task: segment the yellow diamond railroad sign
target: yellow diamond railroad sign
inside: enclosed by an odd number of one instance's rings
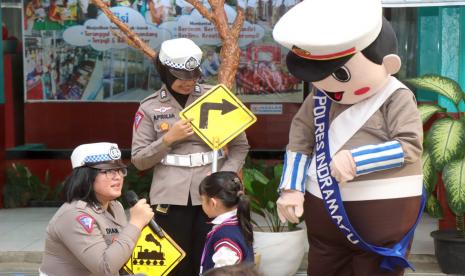
[[[256,122],[256,117],[235,95],[224,86],[220,84],[214,87],[190,105],[180,112],[180,117],[184,119],[192,118],[192,126],[195,133],[214,150],[218,150],[221,148],[251,125]]]
[[[155,275],[167,275],[185,256],[185,252],[164,232],[165,238],[159,238],[147,225],[142,231],[130,259],[128,261],[123,268],[124,271],[130,274],[137,274],[139,275],[144,274],[148,276]]]

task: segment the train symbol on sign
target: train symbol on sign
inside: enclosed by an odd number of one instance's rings
[[[139,252],[134,252],[133,255],[132,261],[134,265],[144,265],[142,264],[151,265],[158,265],[163,266],[165,263],[165,259],[164,254],[161,250],[161,244],[156,240],[152,234],[148,234],[145,238],[145,241],[149,242],[153,242],[155,245],[159,247],[159,251],[153,250],[149,251],[148,249],[142,249],[142,246],[137,246],[139,250]]]

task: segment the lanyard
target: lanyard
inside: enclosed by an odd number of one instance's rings
[[[415,223],[412,227],[402,239],[402,240],[390,248],[376,246],[369,244],[362,239],[352,226],[345,211],[338,185],[339,185],[335,178],[331,176],[329,166],[331,159],[328,134],[329,122],[329,113],[331,104],[331,100],[318,90],[314,97],[314,110],[313,110],[315,130],[315,149],[317,182],[322,194],[324,204],[333,222],[346,237],[349,242],[357,245],[364,250],[380,255],[384,257],[380,265],[382,269],[392,271],[398,266],[405,268],[409,267],[414,270],[413,266],[409,263],[405,256],[407,252],[409,244],[413,236],[414,231],[421,217],[422,212],[425,205],[425,191],[423,191],[421,202],[421,206]]]

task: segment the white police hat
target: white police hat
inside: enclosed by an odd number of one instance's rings
[[[383,26],[382,6],[380,0],[305,0],[288,11],[276,24],[273,31],[273,36],[276,41],[290,50],[287,56],[286,63],[290,72],[299,79],[310,82],[322,80],[346,63],[354,54],[363,50],[377,40]]]
[[[125,168],[126,166],[121,159],[121,152],[118,147],[118,145],[114,143],[101,142],[99,143],[83,144],[75,148],[72,153],[71,158],[72,168],[84,167],[84,166],[101,169]]]
[[[382,6],[380,0],[354,0],[350,1],[332,0],[306,0],[296,5],[285,14],[281,18],[274,27],[273,36],[276,41],[292,51],[300,57],[312,60],[330,60],[357,53],[364,49],[376,39],[381,30],[382,24]]]
[[[166,40],[161,45],[158,58],[162,64],[168,68],[169,72],[179,79],[196,79],[200,77],[202,73],[201,72],[200,67],[202,56],[202,51],[192,40],[185,38],[178,38],[176,39]]]

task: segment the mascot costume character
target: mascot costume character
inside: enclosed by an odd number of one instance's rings
[[[405,267],[412,268],[407,259],[414,231],[423,209],[421,156],[423,135],[422,125],[413,93],[392,75],[399,71],[401,64],[397,51],[397,40],[391,25],[382,15],[382,7],[379,0],[304,0],[286,13],[275,26],[273,32],[274,39],[289,50],[286,61],[289,71],[298,78],[311,83],[315,89],[306,99],[292,121],[278,200],[278,213],[282,221],[298,222],[300,216],[304,215],[310,246],[308,258],[308,274],[314,276],[350,276],[403,275]]]

